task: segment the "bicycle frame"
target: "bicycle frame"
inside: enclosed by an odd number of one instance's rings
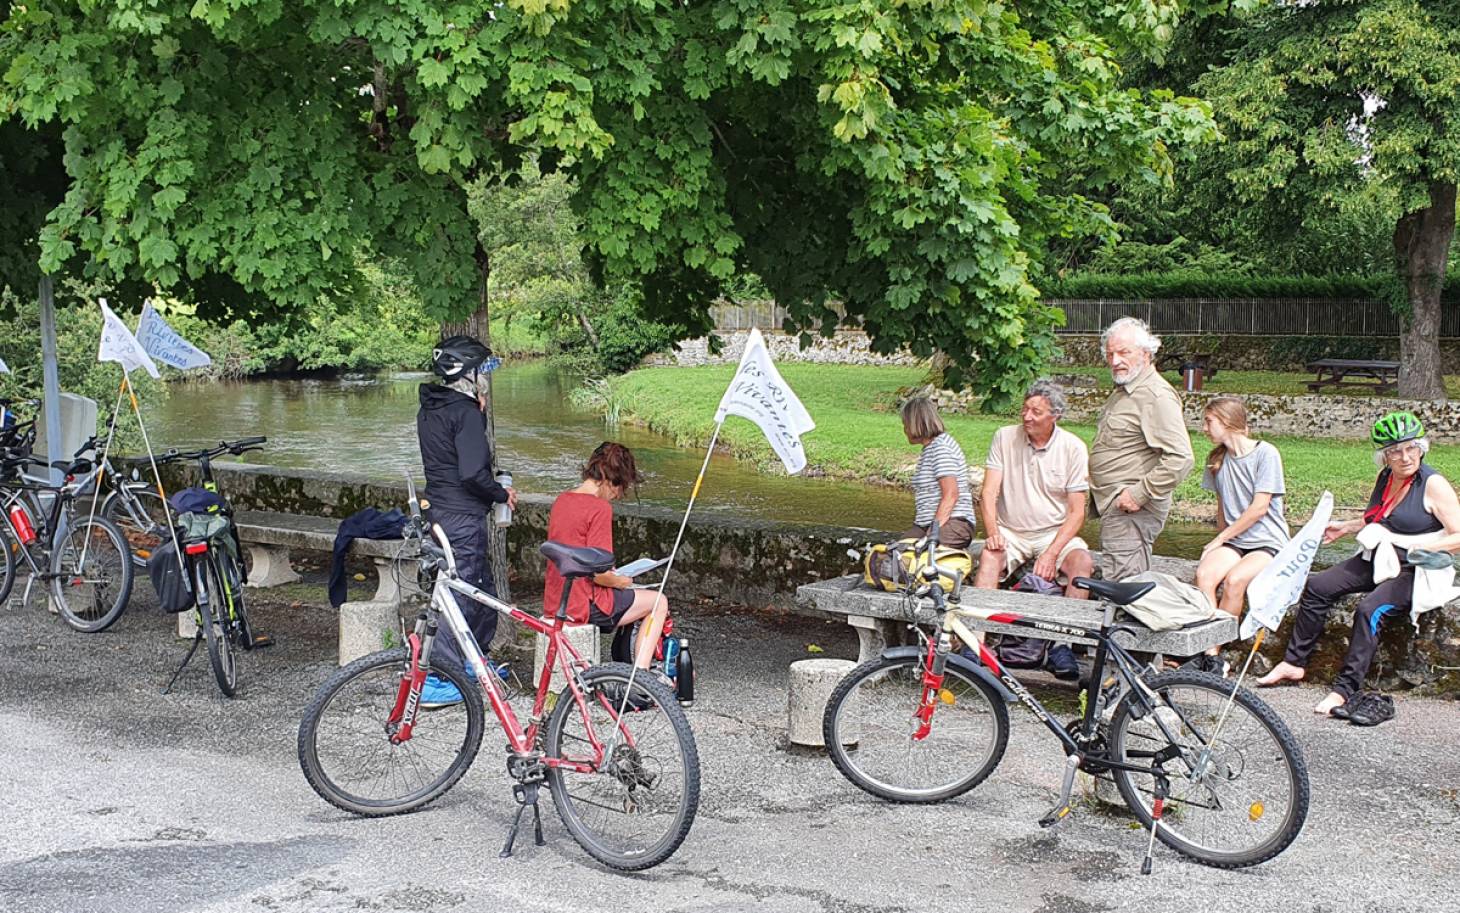
[[[944,604],[942,599],[934,597],[943,613],[935,641],[930,639],[924,665],[922,698],[916,715],[923,722],[913,738],[925,737],[932,727],[932,719],[950,650],[949,635],[957,635],[965,645],[976,646],[979,661],[997,677],[1064,746],[1067,756],[1085,757],[1087,749],[1066,727],[1060,725],[1038,699],[1006,668],[961,619],[970,618],[1027,629],[1033,633],[1057,633],[1093,640],[1096,645],[1090,692],[1081,721],[1080,734],[1090,740],[1098,730],[1099,701],[1096,697],[1108,660],[1113,660],[1121,678],[1133,689],[1148,713],[1156,709],[1156,696],[1142,680],[1138,671],[1140,664],[1111,637],[1122,630],[1135,633],[1123,625],[1113,625],[1114,607],[1106,603],[1104,620],[1099,628],[1026,619],[1017,613]],[[1100,758],[1101,766],[1154,775],[1162,774],[1156,764],[1177,756],[1175,752],[1160,752],[1149,766],[1140,766],[1109,758]],[[1175,744],[1178,737],[1157,714],[1152,718],[1171,744]],[[1187,727],[1194,730],[1205,746],[1207,739],[1174,707]]]
[[[63,518],[66,506],[73,498],[73,491],[67,486],[44,486],[24,480],[18,480],[7,484],[0,510],[3,515],[6,529],[13,542],[19,545],[22,540],[9,515],[11,506],[18,502],[36,520],[40,521],[35,530],[35,541],[40,543],[45,553],[49,555],[57,539],[64,531]],[[16,553],[22,556],[34,575],[49,578],[49,571],[39,566],[29,548],[18,548]],[[38,495],[43,491],[52,493],[53,497],[49,510],[43,509]]]
[[[439,629],[431,623],[431,613],[442,619],[473,671],[507,737],[512,754],[521,757],[533,755],[544,719],[550,682],[555,668],[560,668],[578,711],[588,723],[589,706],[577,679],[578,672],[589,665],[561,633],[566,619],[555,617],[548,619],[533,616],[443,571],[438,573],[431,597],[431,612],[426,617],[424,643],[417,633],[409,637],[414,673],[403,685],[390,721],[403,724],[396,739],[407,740],[417,711],[419,694],[429,663],[430,650]],[[528,726],[523,727],[501,690],[497,677],[489,668],[452,594],[457,592],[549,638]],[[542,765],[591,774],[602,762],[606,751],[592,725],[584,725],[593,750],[592,763],[561,758],[541,758]],[[617,727],[628,745],[635,741],[624,726]],[[450,560],[449,567],[454,570],[454,560]]]

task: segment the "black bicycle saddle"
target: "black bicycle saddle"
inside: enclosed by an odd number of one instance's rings
[[[549,540],[540,545],[540,552],[555,565],[561,575],[566,578],[585,577],[611,570],[614,566],[614,558],[612,553],[606,550],[592,547],[573,547]]]
[[[1125,606],[1143,597],[1156,587],[1156,582],[1120,582],[1100,580],[1077,576],[1073,581],[1076,586],[1087,590],[1099,597],[1116,605]]]

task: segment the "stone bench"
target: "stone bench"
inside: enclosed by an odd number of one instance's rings
[[[931,600],[921,600],[911,618],[908,602],[901,594],[884,592],[867,586],[860,575],[849,575],[798,587],[797,604],[803,611],[828,616],[843,616],[857,631],[860,643],[858,662],[870,660],[898,639],[899,633],[911,624],[930,625],[936,620]],[[1103,618],[1103,605],[1098,599],[1082,600],[1003,590],[982,590],[965,587],[961,594],[962,606],[1013,612],[1035,621],[1098,628]],[[1172,656],[1191,656],[1238,638],[1237,619],[1224,617],[1206,623],[1171,631],[1153,631],[1129,618],[1123,620],[1138,632],[1138,636],[1119,636],[1119,642],[1124,648]],[[1095,640],[1054,631],[1041,631],[965,617],[964,622],[971,629],[993,633],[1041,637],[1048,640],[1093,644]]]
[[[388,647],[392,635],[399,635],[398,609],[402,602],[425,595],[416,585],[418,546],[401,539],[384,540],[354,539],[346,554],[373,558],[378,578],[375,592],[368,599],[350,599],[340,607],[338,662],[343,666],[357,657]],[[302,578],[290,565],[290,549],[332,552],[340,521],[332,518],[261,511],[236,511],[234,518],[241,543],[248,553],[249,571],[246,586],[265,588],[296,582]],[[178,613],[178,635],[188,640],[194,636],[193,612]]]

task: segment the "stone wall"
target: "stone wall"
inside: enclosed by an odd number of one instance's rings
[[[858,570],[861,562],[848,552],[893,537],[883,532],[692,516],[668,590],[671,603],[700,600],[732,605],[791,607],[797,585]],[[236,507],[341,518],[367,506],[405,508],[405,483],[325,472],[243,464],[217,464],[213,474],[223,492]],[[1374,672],[1385,688],[1422,685],[1437,693],[1460,697],[1460,609],[1449,607],[1425,614],[1418,635],[1403,617],[1385,627]],[[539,587],[545,564],[537,549],[545,536],[550,497],[523,495],[508,534],[508,553],[515,585],[527,588]],[[667,554],[679,525],[680,513],[660,508],[619,506],[615,519],[616,550],[622,558]],[[1327,633],[1309,669],[1313,681],[1327,682],[1342,661],[1353,613],[1341,607],[1331,614]],[[170,464],[164,479],[172,489],[197,482],[195,467]],[[1270,663],[1279,660],[1291,626],[1291,618],[1277,637],[1269,638],[1263,652]],[[1343,556],[1331,548],[1320,553],[1320,564]]]
[[[1415,413],[1425,425],[1431,438],[1438,443],[1460,443],[1460,401],[1435,402],[1392,398],[1321,395],[1291,396],[1245,394],[1240,397],[1247,408],[1252,429],[1256,434],[1367,441],[1374,421],[1387,412],[1404,409]],[[1069,405],[1066,420],[1074,423],[1093,424],[1111,391],[1097,386],[1090,376],[1054,374],[1053,378],[1066,389]],[[1201,430],[1204,406],[1218,393],[1177,391],[1182,398],[1187,426],[1192,431]],[[943,412],[978,414],[980,401],[972,394],[941,391],[934,396]]]
[[[727,604],[791,606],[796,586],[814,579],[846,573],[861,565],[847,553],[871,542],[887,541],[893,534],[862,529],[780,525],[758,521],[692,515],[667,591],[673,599],[710,599]],[[407,494],[404,482],[373,480],[353,475],[255,465],[215,463],[213,476],[235,508],[343,518],[367,506],[406,508]],[[626,560],[645,555],[666,556],[673,544],[682,514],[658,507],[618,505],[615,511],[615,551]],[[508,534],[508,554],[514,581],[531,588],[542,581],[545,563],[537,548],[545,539],[551,497],[523,494]],[[164,479],[171,489],[196,482],[196,468],[170,464]]]
[[[773,359],[780,362],[791,361],[843,364],[876,365],[921,365],[926,361],[907,354],[886,355],[872,352],[868,334],[857,330],[841,330],[831,337],[813,336],[811,345],[803,350],[799,344],[799,336],[777,331],[767,331],[763,334]],[[712,364],[735,364],[739,361],[749,334],[749,329],[719,333],[724,345],[718,354],[710,353],[707,337],[680,342],[673,352],[652,355],[643,363],[652,366],[698,366]]]
[[[1352,337],[1205,335],[1161,333],[1162,353],[1182,353],[1196,352],[1212,354],[1216,367],[1225,370],[1256,371],[1305,371],[1307,362],[1318,357],[1336,357],[1399,360],[1399,340],[1396,336]],[[1060,364],[1085,366],[1103,364],[1099,335],[1095,334],[1062,334],[1057,337],[1062,353]],[[1440,339],[1443,370],[1447,373],[1460,373],[1460,339]]]

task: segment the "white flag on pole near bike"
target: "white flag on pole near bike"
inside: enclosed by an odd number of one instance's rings
[[[188,369],[211,365],[211,359],[208,354],[187,341],[170,326],[156,311],[149,300],[144,305],[136,333],[136,337],[143,350],[157,361],[178,369]]]
[[[1325,491],[1311,518],[1252,581],[1246,592],[1249,610],[1240,630],[1241,639],[1249,639],[1262,627],[1276,631],[1286,614],[1288,608],[1297,602],[1302,593],[1332,514],[1334,496]]]
[[[806,464],[800,436],[814,429],[815,424],[799,400],[782,378],[772,362],[763,337],[758,329],[752,329],[736,373],[718,407],[715,418],[717,423],[722,423],[728,415],[738,415],[754,422],[760,427],[777,455],[791,474],[799,472]]]
[[[160,374],[154,362],[122,320],[110,310],[105,299],[99,300],[104,320],[99,348],[98,361],[115,361],[121,364],[125,373],[137,369],[143,369],[154,378],[159,378]]]

